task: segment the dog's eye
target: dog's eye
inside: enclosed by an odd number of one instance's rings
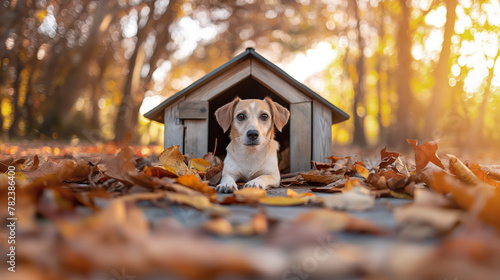
[[[260,118],[262,121],[266,121],[269,117],[268,114],[264,113],[260,116]]]
[[[236,116],[237,120],[242,121],[244,121],[246,119],[246,115],[245,115],[241,113]]]

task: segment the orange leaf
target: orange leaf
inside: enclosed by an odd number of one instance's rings
[[[366,179],[368,177],[369,173],[368,171],[364,166],[357,163],[356,162],[355,168],[357,173]]]
[[[467,167],[480,179],[484,182],[496,187],[500,192],[500,182],[496,181],[492,176],[482,169],[481,169],[480,165],[475,163],[470,163],[472,164],[466,164]]]
[[[290,189],[287,189],[287,196],[290,197],[296,197],[294,198],[299,197],[299,198],[302,197],[307,197],[316,196],[312,193],[302,193],[300,194]]]
[[[198,179],[195,175],[182,175],[184,176],[179,176],[176,180],[179,184],[183,185],[197,191],[206,195],[213,201],[216,201],[216,197],[215,190],[207,186],[207,184]]]
[[[452,176],[443,172],[435,174],[433,179],[430,185],[433,190],[440,193],[450,193],[454,201],[462,208],[468,210],[479,210],[479,217],[485,222],[492,225],[500,232],[500,220],[498,217],[498,213],[500,213],[500,192],[488,189],[478,187],[468,186]]]
[[[415,140],[407,139],[407,141],[413,148],[415,152],[415,156],[416,168],[419,171],[423,169],[429,162],[431,162],[445,170],[445,168],[437,155],[436,152],[438,148],[436,141],[432,141],[425,143],[421,145],[417,145],[417,141]]]

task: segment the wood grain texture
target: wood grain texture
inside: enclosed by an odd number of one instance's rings
[[[290,104],[290,172],[305,171],[310,169],[311,151],[312,153],[311,140],[311,132],[312,128],[311,111],[312,107],[311,102]]]
[[[204,120],[184,120],[185,128],[184,153],[187,154],[195,156],[193,157],[201,158],[207,153],[208,149],[208,118]]]
[[[195,101],[197,102],[191,101],[193,102],[181,102],[178,107],[179,109],[179,118],[182,119],[207,119],[208,117],[208,105],[209,105],[207,101]]]
[[[178,114],[178,104],[183,101],[181,100],[167,107],[164,112],[164,147],[165,149],[174,145],[179,145],[179,150],[183,153],[184,145],[184,126],[182,120],[179,119]]]
[[[208,101],[236,84],[246,78],[250,76],[250,64],[251,66],[250,60],[245,60],[227,70],[205,84],[201,86],[186,97],[186,101]]]
[[[324,162],[326,157],[330,156],[332,153],[332,113],[328,108],[315,100],[313,101],[312,124],[312,160],[322,162]]]
[[[311,99],[297,89],[286,81],[281,78],[259,62],[252,60],[252,70],[251,75],[257,80],[285,100],[290,103],[295,103],[311,101]]]

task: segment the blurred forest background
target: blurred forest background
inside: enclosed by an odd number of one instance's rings
[[[0,128],[2,141],[17,141],[21,139],[81,139],[93,142],[102,142],[121,139],[130,133],[137,143],[161,143],[163,136],[162,125],[143,118],[142,114],[249,47],[253,47],[265,57],[352,116],[349,121],[333,126],[334,145],[351,144],[359,146],[398,146],[408,138],[426,140],[435,139],[460,149],[485,148],[498,148],[500,141],[500,113],[500,68],[499,64],[500,6],[498,0],[315,0],[114,0],[104,1],[82,0],[3,0],[0,4]]]

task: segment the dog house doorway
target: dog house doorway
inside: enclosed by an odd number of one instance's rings
[[[209,101],[209,124],[208,147],[209,151],[214,151],[216,139],[217,141],[216,155],[222,159],[226,156],[226,148],[230,141],[229,136],[229,131],[224,133],[222,129],[217,122],[214,114],[217,109],[230,102],[235,98],[238,97],[242,99],[263,99],[268,96],[274,101],[280,104],[285,108],[290,109],[288,103],[256,80],[251,77],[247,78]],[[280,162],[280,167],[284,173],[288,171],[286,167],[289,167],[289,155],[285,154],[289,149],[290,129],[288,123],[282,130],[282,132],[275,130],[275,140],[279,142],[280,146],[280,150],[278,156],[280,161],[286,161],[284,162]],[[285,151],[284,153],[280,152]]]

